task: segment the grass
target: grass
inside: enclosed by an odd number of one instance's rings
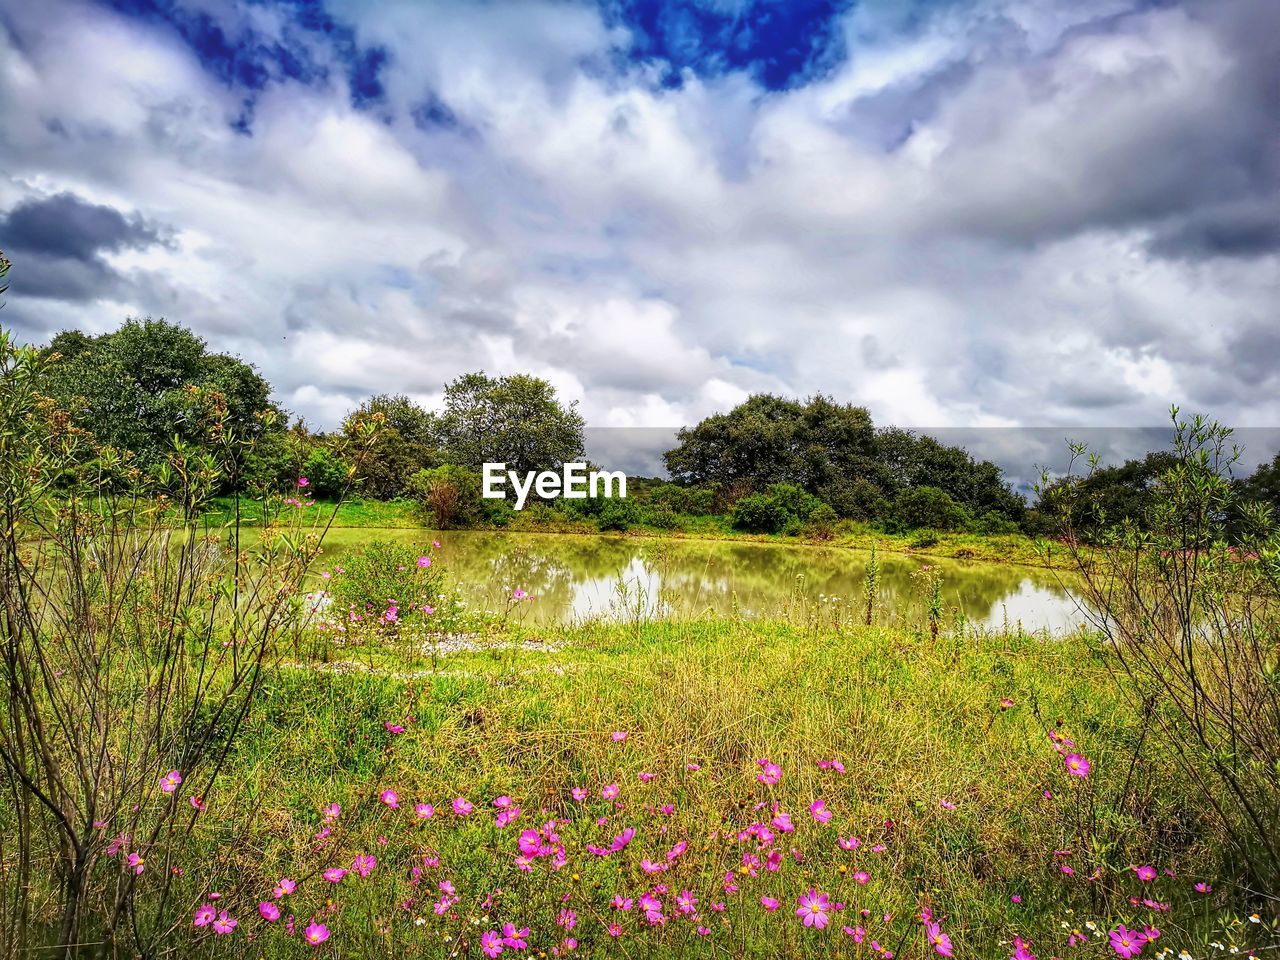
[[[1244,945],[1251,928],[1222,909],[1243,902],[1219,881],[1218,842],[1165,754],[1110,678],[1106,656],[1083,634],[1049,641],[1019,633],[928,636],[891,629],[805,630],[788,624],[713,621],[584,626],[533,633],[511,626],[484,638],[487,649],[432,657],[402,645],[330,651],[327,660],[283,664],[270,675],[262,700],[197,828],[201,848],[184,869],[185,901],[193,911],[211,889],[254,938],[198,933],[195,954],[286,957],[308,950],[283,924],[259,921],[255,909],[282,876],[299,880],[297,892],[279,901],[299,934],[314,919],[332,934],[318,951],[329,956],[481,956],[481,935],[508,922],[530,928],[529,955],[578,953],[593,957],[849,957],[930,955],[917,914],[928,908],[954,942],[958,956],[1007,958],[1018,935],[1042,957],[1062,956],[1072,929],[1088,934],[1091,955],[1103,957],[1107,928],[1158,923],[1165,945],[1202,957],[1211,936]],[[516,866],[518,834],[552,821],[565,861],[535,857],[528,872]],[[770,842],[781,863],[743,872],[744,854],[767,857],[758,839],[741,832],[788,812],[796,828]],[[797,896],[812,888],[844,905],[825,929],[806,928],[794,914]],[[1069,737],[1093,765],[1089,777],[1071,777],[1049,738],[1051,729]],[[663,924],[653,927],[638,908],[613,910],[611,897],[638,898],[661,885]],[[329,883],[318,874],[364,854],[377,856],[372,874]],[[585,845],[607,843],[626,826],[638,831],[625,851],[597,857]],[[513,826],[496,827],[493,801],[505,795],[524,811]],[[780,764],[783,776],[773,787],[758,782],[762,757]],[[1148,863],[1177,874],[1142,883],[1130,866]],[[679,915],[675,898],[686,889],[699,899],[695,918]],[[320,809],[335,801],[343,810],[325,837]],[[808,811],[819,797],[834,816],[823,826]],[[1219,892],[1204,897],[1191,890],[1196,880],[1212,880]],[[475,803],[469,817],[450,812],[455,796]],[[447,880],[457,895],[438,912],[442,884]],[[661,875],[643,872],[645,858],[669,865]],[[435,805],[431,820],[414,817],[419,801]],[[399,795],[397,810],[378,799],[389,788]],[[557,922],[567,908],[577,915],[572,930]],[[615,802],[600,798],[607,784],[620,786]],[[850,852],[836,842],[852,835],[862,842]],[[762,896],[781,902],[776,914],[765,911]],[[867,930],[861,943],[841,930]],[[836,759],[845,773],[818,765]]]
[[[514,514],[513,522],[500,529],[515,532],[539,532],[572,535],[599,535],[670,539],[685,539],[808,544],[868,550],[874,545],[879,551],[975,561],[1069,568],[1071,563],[1062,550],[1048,556],[1036,539],[1020,534],[995,535],[925,531],[891,535],[869,524],[844,521],[836,527],[833,537],[823,539],[805,535],[753,534],[734,529],[726,516],[682,517],[682,528],[673,530],[644,527],[602,534],[594,523],[549,510]],[[382,501],[353,499],[342,502],[334,515],[333,526],[343,528],[402,529],[425,528],[415,503],[409,500]],[[226,525],[234,521],[234,501],[229,496],[215,499],[215,508],[206,517],[213,526]],[[262,502],[245,498],[239,503],[243,522],[251,526],[262,523]],[[305,524],[327,519],[334,510],[334,504],[322,501],[301,509]]]

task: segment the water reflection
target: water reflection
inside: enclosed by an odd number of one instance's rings
[[[326,555],[331,563],[361,543],[380,538],[427,544],[434,536],[443,544],[439,554],[451,579],[471,604],[500,610],[514,587],[524,589],[537,598],[521,612],[535,622],[572,622],[601,617],[619,619],[659,615],[694,617],[708,613],[753,617],[810,615],[823,606],[861,610],[868,554],[844,548],[641,538],[459,531],[371,530],[334,529],[326,539]],[[1020,624],[1026,630],[1070,631],[1083,621],[1075,602],[1052,573],[1029,567],[880,554],[879,621],[917,625],[923,614],[920,585],[911,575],[927,564],[940,570],[947,609],[988,628]]]

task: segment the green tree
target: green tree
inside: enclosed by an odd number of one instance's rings
[[[679,444],[663,456],[668,470],[675,482],[697,484],[744,484],[756,491],[775,483],[791,483],[813,493],[840,480],[859,476],[869,470],[874,438],[872,421],[866,408],[837,403],[821,394],[804,403],[767,394],[754,395],[725,414],[716,414],[678,433]]]
[[[524,374],[493,378],[478,372],[464,375],[446,386],[444,399],[445,409],[439,420],[441,439],[447,461],[478,470],[487,462],[504,462],[508,470],[522,471],[559,469],[564,463],[584,460],[583,418],[576,409],[576,402],[565,405],[558,400],[554,387],[547,380]]]
[[[376,420],[380,425],[376,447],[365,466],[358,489],[363,496],[386,500],[411,495],[410,481],[419,471],[436,466],[442,461],[437,445],[438,427],[437,417],[403,395],[378,395],[369,399],[348,417],[343,426],[344,433],[351,437],[365,421]]]
[[[57,354],[58,361],[46,365],[41,388],[101,443],[133,453],[138,463],[151,468],[164,461],[177,439],[200,446],[208,443],[205,412],[208,399],[225,408],[225,428],[242,438],[255,441],[270,431],[282,429],[279,408],[270,400],[271,385],[249,364],[232,356],[209,352],[205,342],[189,330],[165,319],[129,319],[119,330],[93,337],[76,330],[59,333],[42,353],[47,360]]]
[[[1176,457],[1171,451],[1155,451],[1115,466],[1104,467],[1095,465],[1088,472],[1066,476],[1043,485],[1039,492],[1035,510],[1040,518],[1053,517],[1053,524],[1060,525],[1060,503],[1069,503],[1073,514],[1069,523],[1074,534],[1090,542],[1114,526],[1128,522],[1145,529],[1155,501],[1155,492],[1164,473],[1176,464]],[[1071,495],[1066,497],[1067,487],[1072,489]]]

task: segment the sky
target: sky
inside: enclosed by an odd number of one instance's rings
[[[670,0],[377,0],[0,0],[0,246],[15,263],[1,322],[36,343],[67,327],[106,332],[130,316],[167,317],[257,365],[287,409],[326,429],[372,393],[401,392],[434,406],[445,382],[471,369],[548,378],[595,428],[672,428],[728,408],[756,391],[805,397],[819,392],[867,406],[877,423],[922,428],[1123,428],[1164,423],[1171,402],[1245,428],[1280,426],[1280,9],[1276,0]]]

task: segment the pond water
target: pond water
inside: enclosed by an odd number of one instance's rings
[[[372,540],[393,540],[426,547],[434,537],[442,544],[436,555],[469,605],[492,610],[503,610],[513,589],[520,588],[535,598],[519,606],[518,615],[536,623],[573,623],[595,618],[625,620],[643,616],[695,617],[707,614],[850,621],[861,619],[868,553],[847,548],[764,543],[525,533],[334,528],[325,539],[324,565],[340,563],[343,555]],[[959,612],[969,621],[991,629],[1020,625],[1024,630],[1062,632],[1075,629],[1084,619],[1072,596],[1052,572],[1029,567],[881,553],[877,622],[919,626],[924,616],[923,585],[915,574],[926,564],[940,572],[949,622]]]

